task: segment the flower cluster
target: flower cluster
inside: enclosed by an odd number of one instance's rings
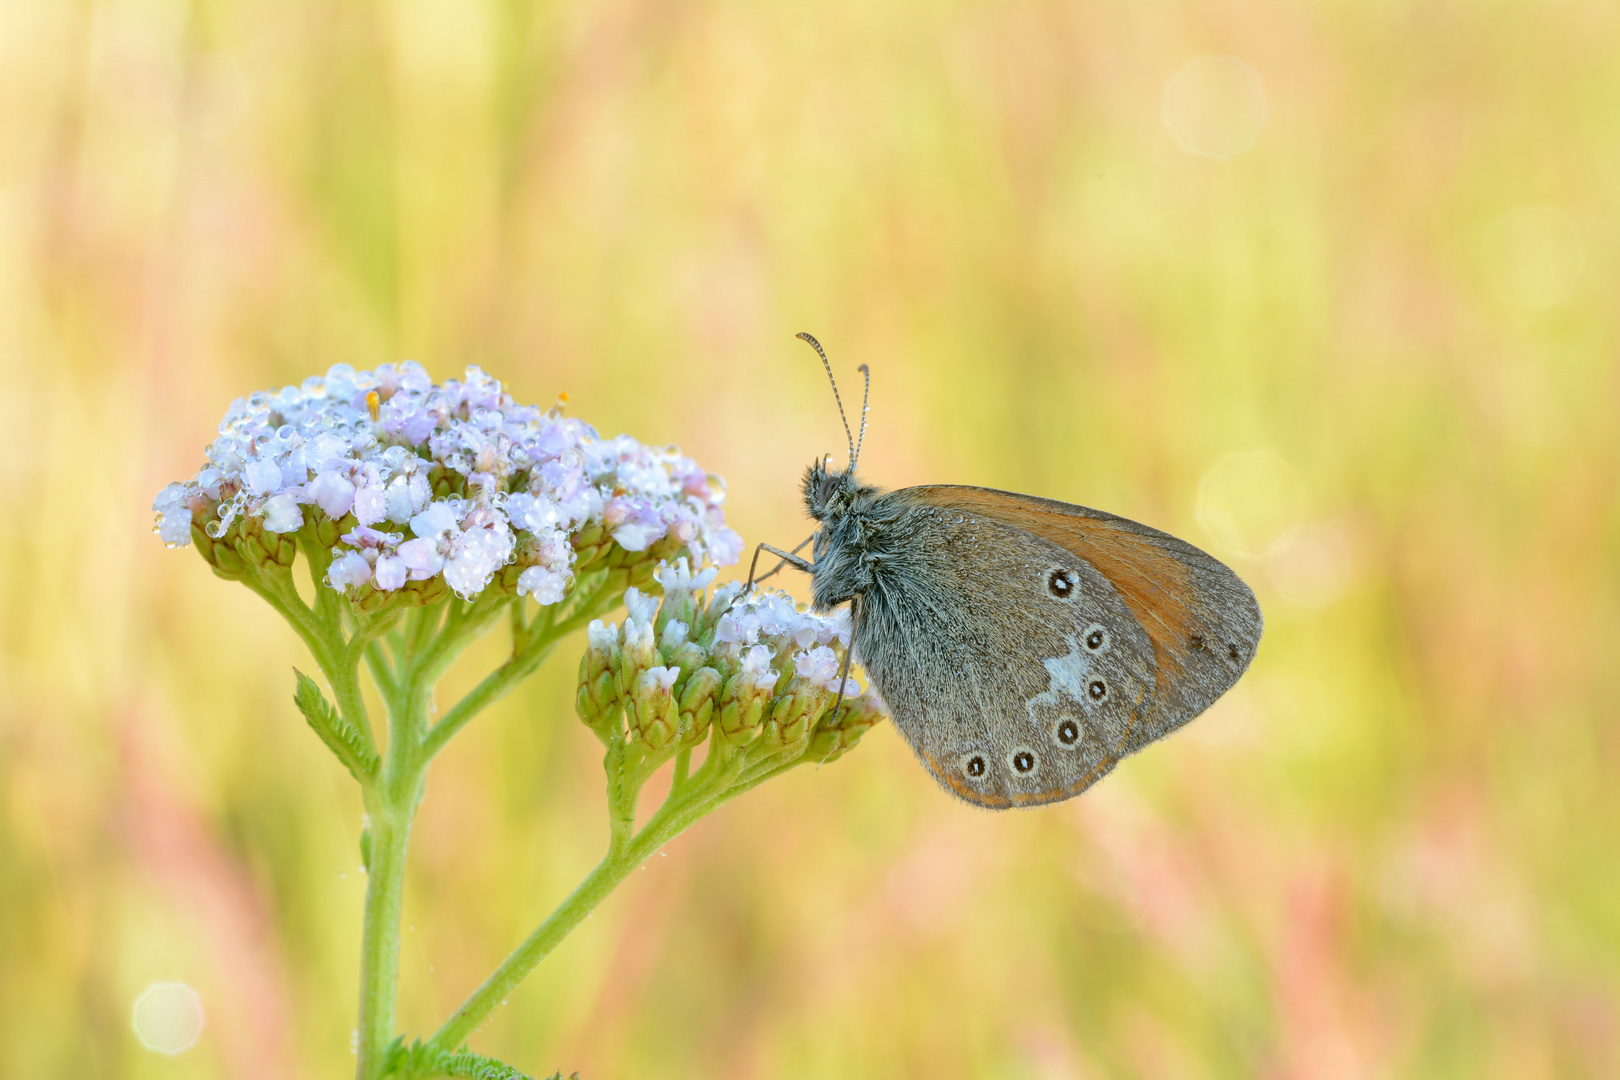
[[[701,563],[730,564],[740,557],[741,539],[723,522],[723,484],[673,448],[646,447],[627,435],[605,440],[578,419],[516,403],[497,380],[470,366],[464,379],[435,384],[420,365],[410,362],[360,372],[342,364],[296,385],[234,401],[207,453],[208,463],[190,481],[168,485],[155,499],[156,531],[171,546],[195,542],[209,561],[229,576],[242,556],[290,565],[294,535],[308,535],[331,557],[324,579],[334,589],[381,603],[402,590],[413,590],[425,602],[449,590],[470,599],[499,578],[504,587],[550,605],[565,596],[583,554],[597,555],[607,544],[654,560],[684,550]]]
[[[850,628],[847,611],[824,617],[798,608],[787,593],[757,589],[741,597],[736,582],[720,587],[706,604],[702,590],[715,579],[714,568],[693,574],[683,558],[657,572],[663,602],[632,587],[625,594],[626,619],[622,628],[596,620],[588,627],[589,646],[582,661],[577,707],[581,717],[606,743],[625,740],[653,754],[698,746],[712,732],[729,748],[757,745],[767,755],[803,753],[807,759],[825,761],[844,753],[884,714],[881,702],[852,678],[844,683],[844,705],[835,717],[827,714],[839,696],[839,670],[848,648]]]

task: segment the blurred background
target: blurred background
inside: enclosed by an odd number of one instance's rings
[[[359,798],[290,703],[301,646],[266,606],[149,533],[151,496],[195,470],[230,399],[327,369],[418,359],[440,379],[478,363],[539,404],[559,394],[604,433],[677,444],[729,481],[731,519],[747,540],[794,544],[807,532],[796,488],[804,465],[844,442],[822,372],[794,331],[820,335],[851,398],[863,361],[874,373],[865,473],[879,484],[979,483],[1102,507],[1177,533],[1229,560],[1259,593],[1269,626],[1254,668],[1212,712],[1067,805],[990,815],[944,796],[887,726],[845,760],[776,781],[700,823],[610,898],[473,1039],[528,1071],[619,1077],[1602,1077],[1620,1074],[1619,506],[1620,8],[1607,0],[1520,2],[691,2],[10,0],[0,8],[0,329],[14,505],[0,520],[0,1076],[153,1078],[347,1076],[362,897]],[[571,645],[441,759],[417,823],[405,918],[401,1021],[425,1035],[597,860],[606,838],[598,747],[570,709],[577,650]],[[450,676],[445,695],[469,684],[503,649],[497,634]]]

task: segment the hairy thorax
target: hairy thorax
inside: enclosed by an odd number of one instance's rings
[[[803,486],[807,510],[820,525],[813,545],[812,598],[815,609],[821,612],[864,595],[872,588],[885,554],[886,542],[893,523],[887,497],[877,488],[862,484],[851,471],[834,472],[818,461],[808,469]]]

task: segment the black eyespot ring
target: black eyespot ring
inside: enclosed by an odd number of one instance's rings
[[[1049,591],[1058,598],[1066,598],[1071,595],[1074,590],[1074,583],[1070,578],[1070,572],[1063,569],[1056,569],[1049,575],[1048,584]]]
[[[962,770],[968,776],[974,778],[982,777],[987,769],[985,760],[980,754],[971,754],[962,762]]]
[[[1111,636],[1105,627],[1098,624],[1092,624],[1083,635],[1083,641],[1088,651],[1099,654],[1107,651],[1111,644]]]
[[[1027,748],[1018,748],[1011,753],[1008,760],[1014,771],[1020,774],[1027,774],[1033,771],[1037,765],[1037,758],[1034,752]]]
[[[1093,701],[1101,702],[1108,696],[1109,688],[1105,680],[1099,678],[1091,680],[1088,685],[1087,690],[1088,695]]]
[[[1081,733],[1078,722],[1072,718],[1064,718],[1056,725],[1054,733],[1056,741],[1065,746],[1071,746],[1078,742]]]

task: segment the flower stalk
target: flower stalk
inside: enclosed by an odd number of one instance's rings
[[[455,1051],[535,968],[625,877],[697,820],[769,778],[800,764],[829,762],[849,750],[882,715],[880,703],[870,695],[848,697],[833,715],[837,687],[824,669],[841,661],[841,651],[822,644],[813,650],[794,648],[807,641],[843,644],[848,624],[799,612],[784,593],[762,592],[739,598],[735,586],[721,588],[705,611],[700,589],[715,577],[712,569],[693,577],[682,560],[658,575],[664,602],[630,588],[624,602],[630,613],[623,630],[594,621],[581,665],[575,706],[583,723],[603,742],[609,808],[609,845],[603,860],[466,1001],[426,1044],[437,1052]],[[639,830],[634,827],[642,788],[654,772],[673,758],[677,764],[665,800]],[[695,749],[706,750],[699,769],[689,771]],[[674,660],[685,660],[692,674],[683,680]],[[659,649],[648,645],[658,626],[664,627]],[[715,716],[730,716],[729,727],[722,727]]]
[[[718,566],[737,561],[741,539],[723,523],[723,484],[674,450],[648,448],[625,436],[606,441],[577,420],[515,403],[493,379],[470,367],[464,380],[434,384],[417,364],[358,372],[341,364],[296,386],[234,402],[200,472],[157,495],[155,531],[171,546],[194,546],[218,576],[247,586],[278,612],[306,644],[330,691],[299,671],[293,700],[308,724],[360,786],[367,817],[360,845],[366,876],[356,1075],[360,1080],[438,1075],[519,1078],[524,1074],[467,1050],[466,1039],[519,982],[635,867],[704,814],[798,763],[829,761],[848,750],[882,714],[880,701],[834,679],[848,644],[848,620],[804,613],[785,594],[723,587],[708,593]],[[427,1041],[406,1046],[396,1030],[399,940],[410,831],[434,757],[475,717],[535,671],[564,636],[588,630],[575,704],[579,717],[603,744],[609,807],[607,854],[596,868]],[[429,713],[436,683],[470,642],[504,622],[512,652],[435,722]],[[642,789],[657,768],[674,760],[673,779],[662,803],[640,829],[634,827]],[[372,722],[361,689],[362,665],[384,705],[381,729]],[[292,575],[301,555],[315,586],[306,603]],[[621,627],[600,620],[623,603],[628,615]]]

